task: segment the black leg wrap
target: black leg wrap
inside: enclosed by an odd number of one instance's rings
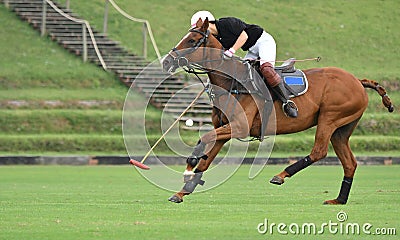
[[[186,162],[192,167],[195,167],[198,163],[201,158],[205,159],[205,160],[209,157],[206,155],[204,155],[204,152],[206,144],[202,142],[201,143],[200,139],[194,150],[191,156],[187,158]]]
[[[346,204],[348,199],[349,194],[353,180],[353,178],[345,177],[344,176],[341,187],[339,194],[338,198],[337,196],[337,201],[341,203],[342,204]]]
[[[199,160],[199,158],[195,156],[191,156],[189,157],[188,157],[186,161],[187,163],[188,164],[192,167],[194,167],[198,164]]]
[[[309,156],[306,157],[289,166],[284,170],[289,174],[289,177],[293,176],[295,174],[301,170],[309,166],[313,163],[310,158]]]
[[[202,185],[206,182],[200,179],[202,178],[203,172],[199,172],[195,174],[192,179],[186,182],[183,188],[184,192],[187,193],[192,193],[198,184]]]
[[[198,163],[200,159],[202,159],[207,160],[208,156],[206,155],[204,155],[200,157],[192,156],[188,157],[186,161],[188,165],[189,164],[191,167],[195,167]]]
[[[197,156],[198,157],[204,155],[204,152],[206,144],[202,142],[199,140],[198,144],[196,145],[192,154],[193,156]]]

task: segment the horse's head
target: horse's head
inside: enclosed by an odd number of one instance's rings
[[[162,61],[164,71],[170,72],[174,72],[177,68],[187,66],[192,62],[200,62],[205,59],[205,47],[214,47],[210,40],[210,36],[214,42],[218,40],[211,35],[209,29],[208,31],[209,22],[207,17],[204,22],[200,18],[197,22],[195,27],[189,30],[189,33],[185,36],[182,39],[168,54]],[[203,51],[196,51],[200,48],[204,49]]]

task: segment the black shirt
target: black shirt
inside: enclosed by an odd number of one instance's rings
[[[248,24],[237,18],[231,17],[220,18],[220,19],[216,20],[215,24],[218,32],[217,38],[221,43],[225,49],[231,48],[234,44],[243,30],[247,33],[248,37],[247,41],[245,43],[241,48],[246,51],[255,44],[262,34],[263,30],[259,25]]]

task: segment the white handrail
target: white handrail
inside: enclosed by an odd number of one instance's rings
[[[136,18],[131,16],[124,11],[112,0],[108,0],[113,6],[117,11],[125,17],[133,21],[137,22],[144,23],[146,27],[148,32],[154,49],[159,60],[161,60],[161,56],[158,48],[153,35],[150,24],[147,20],[143,19]]]
[[[87,28],[90,35],[91,40],[98,58],[101,63],[104,70],[108,70],[107,69],[106,65],[99,50],[91,28],[89,22],[85,20],[75,18],[65,13],[55,5],[52,1],[48,0],[45,0],[50,6],[60,14],[66,18],[72,21],[79,23],[85,24],[86,28]]]

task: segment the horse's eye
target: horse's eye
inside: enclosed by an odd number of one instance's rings
[[[187,42],[190,44],[194,44],[195,42],[195,40],[193,39],[191,39]]]

